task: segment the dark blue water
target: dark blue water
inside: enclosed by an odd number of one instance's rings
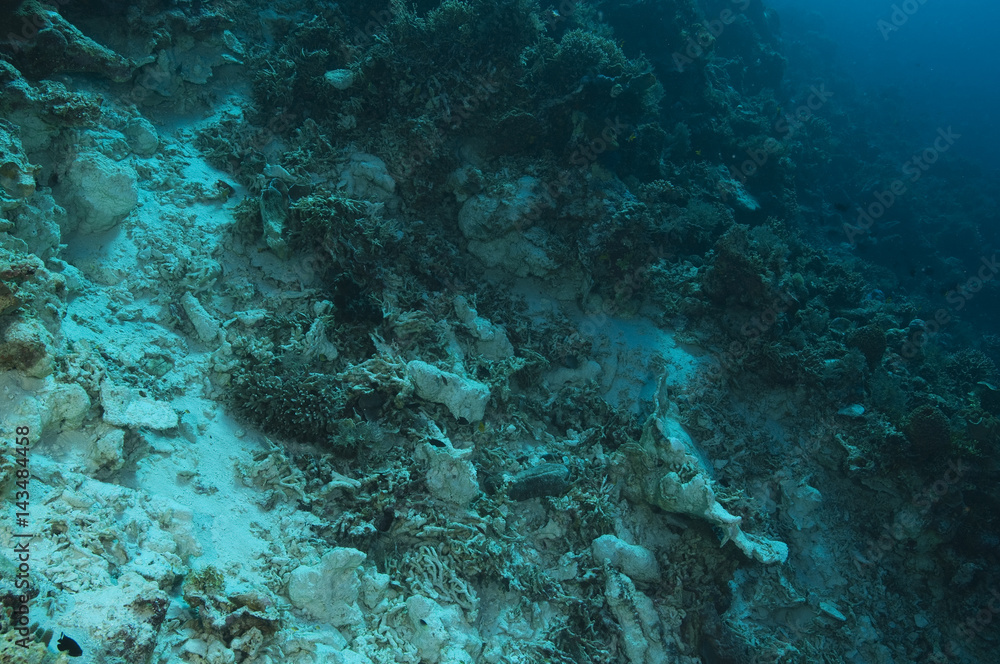
[[[902,111],[915,123],[924,124],[930,131],[939,126],[953,126],[963,137],[955,146],[955,155],[974,158],[990,170],[996,170],[1000,156],[1000,132],[996,117],[1000,108],[1000,39],[996,33],[1000,21],[1000,5],[986,0],[910,0],[906,2],[859,0],[774,0],[767,4],[777,11],[782,20],[784,40],[790,41],[802,38],[801,28],[805,25],[815,26],[832,41],[836,48],[836,64],[870,94],[898,93],[902,98]]]

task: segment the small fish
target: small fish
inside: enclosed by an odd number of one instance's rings
[[[76,641],[62,633],[57,643],[57,649],[60,651],[65,651],[70,657],[78,657],[82,655],[82,648],[78,645]]]
[[[627,138],[627,142],[631,142],[635,140],[637,136],[635,135],[637,134],[633,133]]]
[[[695,152],[697,156],[701,156],[702,155],[702,151],[700,150],[696,150]]]
[[[222,180],[217,180],[214,186],[215,186],[217,193],[217,197],[224,202],[228,201],[229,197],[235,192],[235,188],[233,186]]]

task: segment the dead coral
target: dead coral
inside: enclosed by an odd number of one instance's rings
[[[19,34],[10,31],[4,40],[0,42],[0,49],[8,54],[16,66],[28,75],[35,78],[43,78],[60,73],[87,73],[105,76],[114,82],[124,82],[130,79],[136,64],[130,60],[99,44],[85,35],[56,11],[36,0],[27,0],[6,16],[4,24],[22,27]]]

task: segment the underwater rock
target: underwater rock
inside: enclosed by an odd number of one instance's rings
[[[473,309],[464,296],[457,296],[454,301],[456,314],[458,318],[478,341],[476,348],[481,356],[491,360],[500,360],[514,357],[514,349],[503,328],[478,315],[477,311]]]
[[[443,607],[433,599],[420,595],[413,595],[406,600],[406,610],[413,633],[411,643],[417,647],[422,662],[429,664],[473,664],[482,649],[482,640],[473,628],[463,619],[461,609],[456,606]]]
[[[101,45],[85,35],[56,11],[36,0],[28,0],[20,4],[13,17],[18,24],[38,27],[37,32],[30,36],[19,37],[10,32],[15,65],[34,78],[46,78],[58,73],[85,73],[101,75],[119,83],[129,81],[136,64],[128,59]]]
[[[482,420],[490,395],[489,387],[474,380],[449,372],[443,371],[419,359],[407,363],[407,372],[413,384],[417,396],[429,401],[445,405],[454,417],[463,418],[470,422]]]
[[[647,595],[636,589],[631,579],[622,574],[610,573],[605,588],[605,598],[610,609],[621,629],[624,650],[630,664],[667,664],[671,661],[667,657],[665,646],[662,639],[662,631],[658,614],[652,601]]]
[[[816,526],[817,522],[813,515],[818,510],[822,503],[822,496],[819,490],[801,481],[786,480],[781,482],[783,505],[785,513],[798,530],[808,529]]]
[[[63,187],[71,204],[65,206],[71,213],[69,221],[71,227],[63,229],[64,236],[76,231],[84,234],[101,233],[111,229],[134,209],[138,201],[137,177],[134,169],[126,163],[116,162],[97,152],[89,152],[81,155],[68,167]]]
[[[73,611],[63,614],[65,631],[74,634],[86,653],[91,654],[95,661],[120,662],[146,662],[155,645],[159,629],[165,618],[169,601],[166,594],[153,582],[146,580],[134,571],[125,571],[111,584],[96,589],[79,592],[73,596]]]
[[[69,91],[63,83],[52,81],[42,82],[36,87],[29,83],[13,65],[0,58],[0,111],[19,124],[21,141],[29,152],[48,148],[61,128],[91,126],[98,122],[102,115],[103,98],[99,95]]]
[[[363,153],[354,153],[350,158],[343,171],[338,185],[351,198],[376,202],[387,202],[393,198],[396,186],[395,180],[389,175],[385,162],[374,155]]]
[[[855,330],[848,335],[845,342],[848,347],[859,349],[865,357],[870,368],[877,368],[887,348],[887,342],[886,333],[876,325],[869,325]]]
[[[0,420],[0,424],[21,423],[30,427],[29,439],[33,443],[39,439],[43,433],[54,434],[65,431],[79,430],[91,406],[90,397],[80,385],[71,383],[57,383],[52,376],[47,376],[38,390],[24,397],[19,403],[9,404],[10,410],[6,417]]]
[[[931,456],[942,452],[947,449],[952,437],[950,422],[945,414],[935,406],[929,405],[924,405],[917,408],[910,413],[904,423],[903,429],[915,452],[923,456]]]
[[[278,258],[283,260],[289,257],[289,249],[287,243],[283,236],[288,214],[288,198],[284,191],[284,184],[279,180],[272,180],[269,186],[262,191],[260,198],[260,209],[264,232],[265,242]]]
[[[156,93],[163,97],[171,97],[183,90],[185,83],[204,85],[212,78],[216,67],[232,64],[240,64],[238,60],[224,50],[233,47],[239,48],[238,44],[232,40],[227,44],[222,40],[199,41],[186,39],[175,41],[170,47],[159,50],[155,56],[150,56],[140,64],[143,65],[136,79],[137,87]]]
[[[547,206],[546,199],[536,192],[540,187],[537,179],[526,175],[517,181],[516,185],[508,185],[499,197],[480,194],[467,199],[459,212],[458,223],[463,236],[469,241],[468,250],[490,267],[498,267],[517,276],[544,276],[557,266],[547,254],[548,235],[542,228],[532,228],[532,220],[539,210]]]
[[[557,264],[548,256],[545,248],[548,243],[548,235],[542,228],[530,228],[523,235],[513,230],[497,240],[485,241],[472,240],[468,244],[469,252],[480,259],[488,267],[497,267],[518,277],[538,276],[543,277],[556,268]]]
[[[279,629],[281,622],[277,596],[257,583],[239,584],[237,592],[229,592],[221,572],[212,565],[208,565],[189,572],[182,586],[183,601],[196,613],[198,620],[209,633],[203,634],[203,639],[190,639],[186,645],[199,640],[193,645],[210,653],[215,648],[224,659],[214,660],[233,662],[233,655],[219,639],[229,642],[232,650],[254,651],[259,648],[265,635],[269,636]],[[172,586],[175,578],[171,574],[170,579]]]
[[[96,469],[118,470],[124,465],[124,446],[125,430],[116,428],[96,439],[90,454],[90,461]]]
[[[114,385],[105,379],[101,384],[100,398],[104,411],[103,420],[108,423],[115,426],[133,428],[146,428],[159,431],[175,428],[179,422],[177,412],[167,403],[142,396],[137,389]]]
[[[508,495],[512,500],[521,501],[539,497],[560,495],[569,489],[569,478],[570,472],[567,466],[557,463],[545,463],[525,470],[514,476]]]
[[[124,133],[128,141],[129,146],[133,153],[141,157],[149,157],[157,152],[159,145],[159,138],[156,129],[150,121],[140,116],[129,121],[124,129]]]
[[[326,72],[324,78],[330,85],[338,90],[345,90],[351,87],[354,82],[354,75],[352,71],[347,69],[339,69]]]
[[[599,379],[602,371],[601,365],[593,360],[586,360],[574,368],[566,367],[559,367],[549,372],[546,377],[544,383],[549,389],[556,391],[567,385],[582,386]]]
[[[30,164],[25,154],[15,126],[5,120],[0,119],[0,212],[14,209],[18,207],[36,191],[35,175],[39,168]]]
[[[0,317],[15,311],[23,304],[21,300],[10,287],[0,282]]]
[[[535,184],[536,179],[525,176],[518,181],[518,187],[513,200],[509,201],[481,194],[469,198],[460,209],[458,219],[459,228],[466,239],[484,241],[493,240],[522,224],[526,227],[531,226],[522,219],[532,210],[527,201],[531,200],[530,193]]]
[[[359,624],[363,618],[357,602],[361,587],[359,573],[361,564],[366,560],[366,554],[356,549],[337,547],[324,554],[317,565],[309,566],[303,565],[292,571],[288,583],[288,596],[295,606],[306,611],[316,619],[325,621],[336,627]]]
[[[32,377],[41,378],[52,373],[55,363],[52,335],[37,318],[16,318],[4,327],[0,323],[0,369],[17,369]]]
[[[430,466],[426,475],[426,485],[432,496],[449,503],[464,507],[479,495],[479,486],[475,466],[466,458],[472,455],[472,449],[457,449],[445,438],[445,447],[439,447],[426,443],[417,448],[415,456],[418,460],[427,460]]]
[[[4,408],[0,413],[0,425],[12,430],[16,426],[25,426],[29,428],[28,440],[30,444],[36,443],[43,434],[53,434],[80,429],[91,405],[90,397],[80,385],[67,383],[57,383],[52,376],[46,376],[39,387],[32,390],[26,384],[15,390],[5,389],[5,393],[12,396],[20,393],[20,397],[11,401],[9,395]],[[0,488],[6,479],[0,462]]]
[[[667,402],[664,396],[665,383],[661,383],[661,394],[657,397],[657,411],[647,419],[637,451],[619,454],[619,470],[626,497],[632,500],[641,500],[657,506],[669,512],[691,515],[706,520],[724,531],[724,543],[730,540],[749,557],[767,564],[786,561],[789,547],[782,542],[744,533],[740,527],[741,518],[728,512],[716,498],[709,473],[694,446],[694,442],[679,423],[676,406]]]
[[[204,343],[208,343],[217,340],[220,334],[220,328],[218,322],[209,314],[195,297],[189,291],[181,297],[181,304],[190,321],[194,327],[199,339]]]
[[[29,251],[44,260],[54,258],[58,251],[61,239],[61,226],[65,224],[67,214],[64,208],[58,205],[50,194],[37,192],[11,213],[14,221],[14,235],[25,242]]]
[[[39,395],[44,407],[43,426],[47,428],[55,424],[60,431],[80,429],[91,406],[91,399],[82,386],[75,383],[61,383],[51,382],[51,377],[47,382],[47,388]]]
[[[728,169],[724,166],[720,166],[718,170],[719,178],[716,188],[724,201],[733,203],[739,207],[749,211],[755,211],[760,209],[760,205],[756,199],[745,189],[744,184],[732,177]]]
[[[861,418],[865,412],[864,406],[857,404],[853,404],[837,411],[837,414],[846,417],[854,419]]]
[[[646,582],[654,582],[660,578],[660,571],[656,558],[652,552],[642,546],[630,544],[612,535],[604,535],[594,540],[591,546],[595,561],[599,563],[607,563],[627,576],[631,579]]]

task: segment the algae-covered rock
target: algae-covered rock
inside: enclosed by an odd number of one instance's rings
[[[924,405],[912,411],[909,415],[904,425],[904,432],[916,452],[921,455],[928,456],[940,453],[946,450],[952,438],[951,427],[948,419],[940,409],[930,405]]]
[[[149,157],[156,153],[159,146],[160,140],[157,131],[150,121],[140,116],[129,121],[124,130],[129,146],[136,155],[143,157]]]
[[[65,225],[67,214],[65,209],[56,204],[50,193],[37,192],[11,213],[14,225],[13,234],[27,245],[27,250],[44,260],[55,257],[59,251],[61,239],[61,225]]]
[[[0,282],[0,317],[15,311],[22,305],[21,301],[10,287]]]
[[[569,479],[570,471],[564,464],[554,463],[543,463],[520,472],[513,479],[508,494],[512,500],[521,501],[539,497],[562,495],[569,487]]]
[[[14,64],[31,77],[42,78],[58,73],[86,73],[104,76],[115,82],[124,82],[129,80],[135,67],[135,63],[91,39],[64,18],[54,9],[36,0],[26,0],[12,14],[13,24],[21,28],[19,34],[3,30],[8,35],[7,50],[12,53]]]
[[[45,377],[53,372],[55,361],[52,335],[37,318],[15,318],[6,323],[0,320],[0,369],[18,369],[33,377]]]
[[[0,212],[17,208],[36,191],[35,174],[39,169],[29,163],[22,146],[16,127],[8,121],[0,119]]]
[[[66,207],[75,212],[68,221],[71,227],[63,229],[66,234],[77,231],[83,234],[100,233],[111,229],[134,209],[138,201],[137,174],[131,166],[123,162],[116,162],[97,152],[88,152],[78,156],[69,166],[62,189],[71,204]]]
[[[338,184],[350,198],[375,202],[387,202],[393,197],[396,187],[396,182],[388,172],[385,162],[380,158],[370,154],[362,153],[355,153],[351,157],[341,174],[341,178]]]
[[[535,217],[549,205],[536,178],[524,176],[514,184],[509,184],[495,195],[480,194],[467,199],[459,212],[458,223],[463,236],[468,240],[468,250],[490,267],[498,267],[517,276],[544,276],[557,266],[548,254],[549,233],[539,227],[533,227]]]

